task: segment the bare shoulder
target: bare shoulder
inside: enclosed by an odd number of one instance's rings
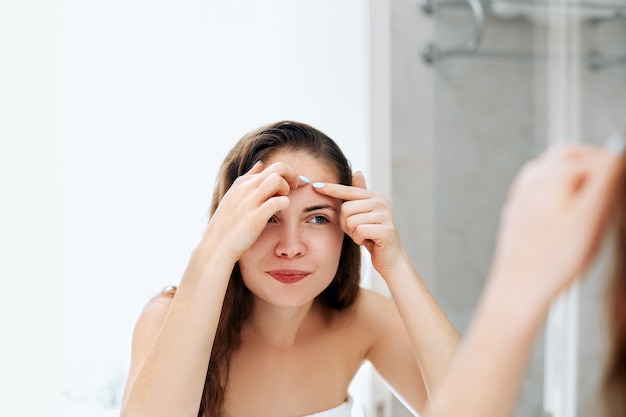
[[[176,291],[176,287],[166,287],[162,291],[150,298],[144,307],[137,321],[135,332],[145,325],[150,327],[157,325],[160,327],[168,313],[170,308]]]
[[[364,288],[360,288],[358,297],[355,302],[356,312],[358,318],[367,321],[371,323],[378,322],[382,324],[384,323],[393,316],[398,314],[395,302],[389,297],[371,289]]]
[[[357,301],[366,302],[381,302],[385,303],[389,301],[392,302],[392,300],[388,297],[372,289],[361,287],[359,290],[359,296],[357,297]]]
[[[389,297],[373,290],[361,287],[354,305],[354,312],[353,325],[356,331],[365,333],[370,342],[374,343],[381,338],[385,337],[391,332],[393,333],[403,326],[399,313],[393,300]]]

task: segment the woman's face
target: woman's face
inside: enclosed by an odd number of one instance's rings
[[[337,271],[344,235],[339,222],[341,201],[317,193],[311,185],[301,184],[299,188],[290,190],[288,208],[275,214],[268,222],[264,230],[252,247],[240,257],[239,266],[245,285],[259,298],[273,305],[297,307],[307,304],[323,291],[332,281]],[[275,162],[283,162],[293,167],[299,174],[307,177],[313,182],[329,182],[336,183],[338,179],[331,168],[304,152],[296,151],[279,151],[264,162],[266,167]]]

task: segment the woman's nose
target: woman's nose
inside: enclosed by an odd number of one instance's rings
[[[276,255],[281,257],[292,258],[304,255],[306,251],[306,246],[302,238],[302,232],[298,226],[283,224],[279,235],[279,239],[276,246]]]

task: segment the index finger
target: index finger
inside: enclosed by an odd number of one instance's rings
[[[366,189],[353,186],[348,186],[340,184],[316,182],[312,184],[314,190],[321,194],[346,201],[353,200],[366,199],[370,197],[371,193]]]

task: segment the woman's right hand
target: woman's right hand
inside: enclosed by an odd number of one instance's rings
[[[537,159],[528,163],[520,172],[514,182],[503,210],[492,272],[492,276],[502,284],[519,294],[542,295],[542,301],[551,301],[585,271],[598,249],[612,206],[612,197],[618,170],[618,157],[606,150],[578,144],[558,145]]]
[[[237,178],[221,200],[217,209],[210,220],[203,239],[217,239],[220,247],[226,250],[226,255],[236,262],[245,251],[252,246],[265,227],[268,221],[276,212],[286,209],[289,203],[288,194],[291,189],[298,187],[298,176],[295,170],[290,166],[281,162],[277,162],[265,168],[263,162],[259,161],[245,174]]]

